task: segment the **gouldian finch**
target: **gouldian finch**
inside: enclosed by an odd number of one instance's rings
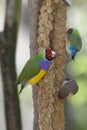
[[[78,51],[79,52],[81,50],[82,46],[82,42],[80,34],[78,30],[74,28],[72,28],[68,29],[68,31],[66,33],[67,36],[66,41],[66,46],[67,54],[70,55],[73,60],[74,60],[75,57]]]
[[[47,69],[48,70],[52,60],[56,55],[56,52],[55,52],[48,48],[44,49],[36,55],[30,58],[25,65],[22,71],[18,77],[17,80],[17,84],[21,84],[21,88],[19,94],[21,93],[24,87],[28,84],[34,85],[38,83],[43,77],[46,73]]]

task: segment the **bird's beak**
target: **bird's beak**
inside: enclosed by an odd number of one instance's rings
[[[56,56],[56,52],[54,51],[52,51],[52,57],[54,58]]]

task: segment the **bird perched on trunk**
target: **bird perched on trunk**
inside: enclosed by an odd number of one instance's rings
[[[48,48],[47,48],[45,49],[44,49],[36,55],[30,58],[25,65],[22,71],[18,77],[17,80],[17,84],[21,84],[21,88],[19,94],[21,93],[24,87],[28,84],[34,85],[38,83],[43,77],[46,73],[46,72],[48,69],[50,65],[53,58],[54,58],[56,54],[57,53]]]
[[[78,30],[74,28],[69,28],[66,33],[67,36],[66,41],[66,46],[67,54],[70,55],[73,60],[74,60],[75,57],[78,51],[79,52],[81,50],[82,46],[82,42],[80,34]]]

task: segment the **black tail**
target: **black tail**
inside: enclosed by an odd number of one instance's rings
[[[18,94],[19,96],[20,94],[24,88],[26,84],[27,83],[22,83],[21,86],[21,88]]]

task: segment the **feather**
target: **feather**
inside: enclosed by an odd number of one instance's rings
[[[22,71],[19,76],[18,75],[17,82],[15,83],[20,84],[21,82],[25,82],[30,79],[34,76],[38,74],[40,70],[40,61],[43,59],[38,55],[35,56],[29,59],[27,63],[25,65]]]

